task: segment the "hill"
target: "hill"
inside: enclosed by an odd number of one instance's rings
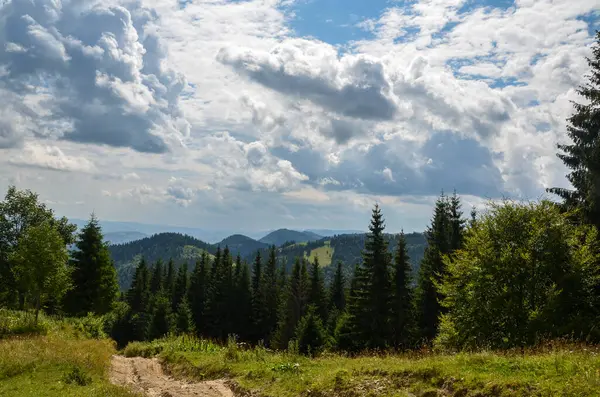
[[[328,266],[339,261],[343,263],[344,272],[349,279],[352,274],[355,265],[362,262],[362,252],[365,242],[366,234],[345,234],[321,239],[317,241],[288,244],[278,248],[278,258],[285,263],[288,270],[292,267],[296,257],[304,257],[312,261],[318,256],[320,264],[323,268],[326,282],[333,276],[334,266]],[[425,235],[421,233],[411,233],[406,235],[408,253],[415,277],[418,270],[426,245]],[[389,249],[392,253],[397,247],[397,234],[387,234],[386,237],[389,243]],[[245,258],[250,264],[253,259],[254,253]],[[260,255],[267,255],[266,248]]]
[[[105,233],[104,238],[108,243],[113,245],[127,243],[133,241],[142,239],[149,236],[144,233],[133,231],[121,231],[117,232],[113,232]]]
[[[216,245],[220,246],[222,249],[227,246],[234,257],[238,254],[242,257],[245,258],[249,256],[254,256],[257,251],[269,248],[269,244],[255,240],[251,238],[244,235],[239,234],[235,234],[226,238]]]
[[[266,244],[271,245],[280,246],[288,242],[293,242],[300,243],[304,242],[321,240],[324,237],[312,232],[303,232],[287,229],[280,229],[275,231],[274,231],[263,237],[259,241]]]
[[[110,245],[109,250],[117,271],[120,286],[123,290],[129,287],[136,266],[142,255],[148,263],[152,264],[160,259],[165,262],[172,258],[176,265],[187,263],[191,265],[196,259],[200,257],[203,251],[213,253],[216,247],[188,235],[176,233],[160,233],[152,236],[122,244]]]

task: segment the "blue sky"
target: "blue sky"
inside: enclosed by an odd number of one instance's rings
[[[498,198],[539,199],[549,186],[568,186],[564,176],[567,171],[555,155],[557,143],[565,142],[565,119],[570,115],[577,86],[585,82],[586,64],[599,24],[600,0],[425,0],[403,1],[381,0],[187,0],[93,1],[10,0],[0,6],[0,190],[12,184],[40,192],[40,197],[60,214],[83,219],[93,210],[101,219],[184,226],[239,232],[286,228],[365,229],[373,203],[381,203],[390,232],[423,230],[429,221],[433,203],[440,192],[456,190],[463,199],[465,212]]]

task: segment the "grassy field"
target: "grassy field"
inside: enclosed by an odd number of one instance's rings
[[[330,245],[330,241],[326,241],[323,246],[312,250],[308,256],[308,261],[313,262],[315,257],[318,257],[319,263],[321,267],[325,267],[330,265],[332,261],[334,250]]]
[[[227,348],[220,348],[207,342],[189,338],[178,338],[145,344],[136,343],[127,347],[125,351],[129,356],[159,354],[174,376],[198,380],[228,377],[235,383],[239,395],[283,397],[300,396],[342,396],[346,397],[371,396],[597,396],[600,389],[600,351],[596,348],[575,347],[571,349],[564,347],[541,349],[525,353],[465,353],[449,355],[424,354],[348,357],[337,355],[325,355],[315,360],[293,354],[270,352],[264,349],[242,350],[231,343]]]
[[[90,339],[82,333],[78,327],[68,322],[57,322],[42,317],[40,326],[35,328],[27,324],[22,314],[0,311],[0,370],[0,397],[34,397],[43,396],[54,397],[90,397],[94,396],[119,397],[130,397],[135,395],[121,388],[108,384],[108,371],[111,355],[115,353],[114,343],[106,339]]]

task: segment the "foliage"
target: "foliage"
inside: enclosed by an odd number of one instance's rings
[[[577,93],[585,99],[585,103],[573,103],[574,113],[568,120],[567,130],[571,143],[557,145],[560,151],[557,155],[570,170],[567,178],[574,189],[560,188],[552,188],[547,190],[562,198],[565,209],[576,210],[579,219],[585,223],[594,225],[600,231],[600,169],[598,165],[598,156],[600,152],[600,106],[600,30],[596,35],[596,42],[592,49],[592,57],[587,59],[589,66],[591,70],[586,83],[577,89]]]
[[[36,226],[30,226],[24,234],[18,239],[18,244],[9,259],[13,266],[13,273],[23,295],[30,300],[36,314],[36,323],[38,318],[39,312],[45,302],[53,298],[60,299],[71,286],[70,270],[67,265],[68,255],[64,241],[57,229],[47,222]]]
[[[118,288],[116,273],[106,244],[97,218],[92,214],[91,218],[81,231],[76,242],[76,249],[71,252],[71,262],[73,287],[67,294],[65,298],[65,309],[71,315],[84,315],[89,312],[101,315],[110,312],[117,296]]]
[[[307,313],[299,322],[296,332],[296,338],[298,342],[298,349],[301,354],[314,356],[319,353],[326,343],[326,332],[323,326],[321,319],[314,306],[309,306]]]
[[[465,237],[465,246],[452,257],[445,258],[448,271],[440,287],[445,298],[443,304],[450,311],[442,316],[442,327],[436,343],[442,347],[469,348],[484,347],[503,348],[536,344],[546,338],[569,336],[580,338],[590,337],[597,321],[594,311],[594,291],[599,287],[597,275],[600,252],[596,239],[596,231],[586,226],[578,227],[572,225],[553,203],[545,201],[539,203],[521,204],[506,201],[500,204],[490,204],[487,212],[483,214]]]

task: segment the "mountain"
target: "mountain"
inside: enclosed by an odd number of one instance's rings
[[[308,230],[304,230],[304,232],[315,233],[313,234],[319,235],[325,237],[330,237],[338,235],[351,234],[364,234],[365,232],[366,231],[358,230],[346,230],[326,229],[306,229]]]
[[[184,234],[211,243],[215,243],[236,232],[233,231],[221,230],[208,230],[200,228],[182,227],[178,226],[164,225],[148,224],[133,222],[110,221],[100,220],[100,224],[105,234],[116,232],[137,232],[148,236],[156,234],[167,233],[175,233]],[[70,221],[78,226],[80,229],[89,221],[80,219],[70,219]]]
[[[104,234],[104,240],[110,244],[114,245],[117,244],[121,244],[133,241],[142,239],[149,236],[148,235],[140,232],[132,231],[120,231],[116,232],[110,232]]]
[[[301,232],[293,230],[285,229],[281,229],[274,231],[263,237],[259,241],[266,244],[271,245],[280,246],[288,242],[304,243],[304,242],[321,240],[324,237],[311,232]]]
[[[110,245],[109,249],[116,268],[121,289],[127,289],[129,286],[138,262],[143,256],[149,265],[156,263],[159,259],[166,263],[171,258],[177,266],[187,262],[190,268],[201,255],[204,250],[212,254],[215,250],[214,246],[190,236],[177,233],[160,233],[142,239],[121,244]]]
[[[268,248],[269,244],[255,240],[251,238],[244,235],[239,234],[235,234],[224,239],[218,245],[223,249],[227,246],[232,254],[232,256],[236,256],[238,254],[244,258],[249,257],[253,257],[258,250],[263,250]]]

